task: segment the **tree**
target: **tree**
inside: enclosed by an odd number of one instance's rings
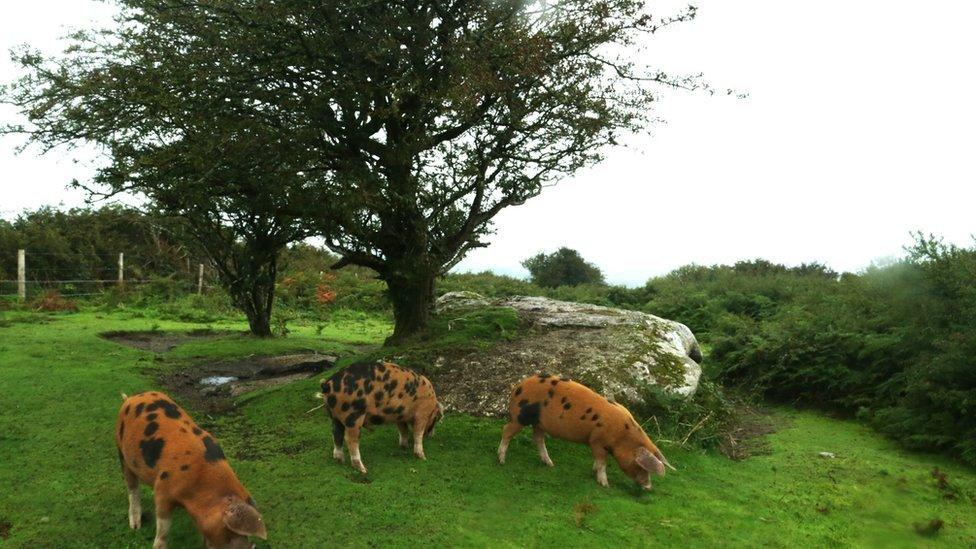
[[[314,179],[320,195],[331,197],[326,208],[309,208],[304,215],[341,259],[335,266],[358,265],[372,269],[386,282],[395,317],[395,329],[387,343],[399,342],[426,327],[433,301],[435,280],[483,242],[497,213],[538,195],[547,186],[600,159],[603,147],[614,144],[619,134],[640,129],[650,121],[654,85],[691,89],[701,87],[697,78],[675,78],[634,61],[642,37],[694,16],[694,7],[667,20],[650,17],[642,0],[418,0],[311,2],[304,0],[121,0],[123,29],[108,33],[105,49],[121,45],[143,70],[143,81],[129,82],[138,89],[153,88],[157,73],[164,72],[165,94],[152,93],[132,111],[143,118],[122,117],[123,128],[140,125],[144,119],[170,125],[170,110],[198,109],[192,120],[231,113],[289,136],[287,144],[302,174],[329,174]],[[93,70],[89,75],[95,82],[113,75]],[[28,107],[44,111],[47,98],[40,98]]]
[[[604,278],[602,273],[598,267],[585,261],[578,251],[563,247],[550,254],[540,253],[523,261],[522,265],[530,272],[532,282],[542,287],[575,286],[582,284],[605,284]]]
[[[562,0],[558,2],[434,0],[316,2],[282,0],[251,9],[221,3],[209,11],[214,23],[226,29],[225,39],[246,43],[242,61],[256,68],[255,78],[275,81],[262,99],[306,128],[304,147],[329,160],[349,198],[321,232],[330,248],[342,256],[336,267],[352,264],[371,268],[386,282],[395,315],[395,329],[387,343],[396,343],[423,329],[429,319],[436,280],[475,248],[483,246],[493,218],[505,208],[521,204],[561,178],[599,160],[604,146],[614,144],[619,133],[641,129],[650,120],[653,84],[695,89],[697,79],[676,79],[631,61],[640,39],[672,23],[693,18],[694,8],[667,20],[652,19],[641,0]]]
[[[247,126],[236,128],[226,125],[219,129],[187,132],[182,139],[165,145],[145,144],[138,148],[114,151],[114,165],[101,171],[96,180],[116,192],[137,192],[145,195],[155,207],[168,214],[182,219],[195,241],[211,258],[221,284],[237,307],[246,314],[252,334],[262,337],[271,337],[271,321],[279,257],[288,244],[308,237],[311,233],[294,204],[314,197],[305,180],[291,163],[274,135],[261,133]]]
[[[73,35],[72,45],[61,58],[46,60],[31,51],[22,51],[16,58],[28,73],[5,92],[5,99],[19,108],[29,121],[28,127],[8,127],[7,132],[21,132],[45,151],[82,142],[99,145],[109,160],[99,168],[93,182],[80,182],[93,196],[110,197],[124,192],[147,198],[151,210],[182,220],[196,244],[211,257],[220,282],[247,317],[253,335],[271,336],[270,325],[278,257],[288,243],[307,237],[310,233],[301,215],[307,205],[322,201],[316,193],[327,188],[320,182],[310,183],[323,173],[308,170],[300,149],[289,145],[292,133],[282,125],[270,124],[267,118],[254,116],[242,105],[243,96],[219,85],[226,69],[221,64],[223,52],[207,50],[196,32],[205,30],[204,20],[194,20],[195,29],[166,23],[172,2],[122,2],[123,10],[114,29]]]

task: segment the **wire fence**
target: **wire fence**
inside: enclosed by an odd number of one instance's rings
[[[165,284],[170,291],[174,289],[188,293],[202,293],[213,287],[204,263],[193,262],[187,257],[176,270],[170,265],[162,265],[158,258],[147,258],[125,254],[36,252],[28,250],[18,250],[16,257],[0,257],[0,298],[26,300],[55,290],[63,297],[81,297],[101,295],[110,290],[139,288],[149,284]]]

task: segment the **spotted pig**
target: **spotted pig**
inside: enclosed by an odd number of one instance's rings
[[[594,459],[593,470],[600,485],[607,486],[606,465],[607,454],[611,454],[625,473],[646,489],[651,489],[650,472],[663,476],[665,465],[672,467],[625,407],[609,401],[587,387],[567,378],[540,374],[524,380],[512,387],[509,405],[510,420],[503,429],[502,438],[498,450],[499,463],[504,464],[510,439],[525,426],[532,426],[534,440],[543,464],[553,466],[545,444],[545,435],[589,445]]]
[[[135,530],[141,527],[140,481],[152,487],[156,514],[156,534],[153,549],[165,548],[173,508],[185,508],[202,534],[208,548],[234,548],[253,547],[246,537],[255,536],[266,539],[266,526],[249,493],[239,481],[215,438],[195,424],[188,414],[164,393],[149,392],[125,397],[119,413],[115,436],[124,477],[129,493],[129,526]]]
[[[340,462],[344,462],[343,443],[348,445],[352,465],[362,473],[367,471],[361,459],[359,448],[360,433],[362,428],[387,423],[396,423],[399,433],[399,443],[402,448],[408,445],[409,427],[413,428],[413,452],[418,457],[424,460],[423,438],[433,433],[436,424],[443,414],[443,407],[437,401],[433,386],[427,378],[414,372],[391,363],[375,362],[363,362],[351,365],[337,372],[321,384],[322,396],[325,400],[325,409],[333,423],[333,458]]]

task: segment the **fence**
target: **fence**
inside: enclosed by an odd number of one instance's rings
[[[127,265],[125,253],[111,254],[69,254],[38,252],[29,252],[21,248],[17,253],[16,280],[5,280],[0,276],[0,298],[15,297],[21,301],[26,301],[30,296],[47,291],[56,290],[62,295],[75,297],[97,295],[110,288],[125,288],[150,283],[152,279],[144,278],[143,269],[134,270]],[[30,259],[34,257],[56,256],[63,261],[66,255],[72,256],[91,264],[84,267],[47,266],[32,270]],[[201,294],[210,286],[205,283],[206,267],[199,262],[195,280],[183,279],[189,290]],[[97,278],[60,278],[66,274],[73,275],[84,270],[104,275]],[[110,263],[115,266],[110,274],[106,267]],[[187,271],[191,271],[189,262],[187,258]],[[6,272],[0,268],[0,275]]]

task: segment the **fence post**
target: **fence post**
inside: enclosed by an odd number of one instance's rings
[[[199,263],[198,286],[198,295],[202,295],[203,284],[204,270],[204,265]]]
[[[26,255],[24,249],[18,249],[18,293],[20,301],[26,301]]]
[[[124,287],[124,253],[120,252],[118,258],[118,284],[120,288]]]

